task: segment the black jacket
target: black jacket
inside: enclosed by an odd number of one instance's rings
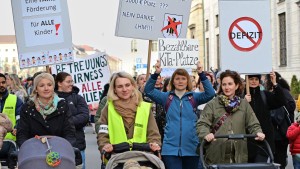
[[[265,93],[266,101],[267,104],[265,104],[261,95],[259,86],[255,88],[250,88],[251,100],[250,104],[256,116],[259,121],[264,134],[265,134],[265,137],[269,144],[273,152],[274,152],[275,148],[274,135],[274,129],[272,123],[271,117],[270,110],[278,108],[284,105],[284,96],[282,90],[282,89],[278,83],[278,85],[274,90],[274,92],[262,91]],[[247,154],[251,157],[257,154],[257,147],[251,143],[248,144],[248,149],[249,153]]]
[[[17,128],[17,143],[20,147],[25,141],[38,135],[40,136],[45,135],[53,135],[65,138],[67,140],[74,146],[76,145],[75,129],[67,103],[65,100],[59,100],[56,111],[49,115],[44,119],[42,115],[37,111],[33,102],[29,101],[23,105],[20,115],[20,119]]]
[[[86,146],[85,136],[83,128],[86,126],[89,120],[89,111],[88,106],[85,100],[82,96],[78,95],[79,91],[79,90],[75,85],[72,92],[68,93],[56,91],[56,92],[60,98],[63,98],[67,100],[70,111],[72,114],[73,123],[74,123],[76,130],[76,147],[80,150],[85,150]]]

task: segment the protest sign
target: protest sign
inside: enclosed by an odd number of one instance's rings
[[[38,0],[14,0],[12,3],[16,36],[19,58],[20,68],[25,68],[49,65],[59,63],[72,62],[74,57],[73,56],[71,32],[69,17],[68,12],[67,1],[63,0],[44,1]],[[60,59],[54,59],[54,57],[58,57]]]
[[[70,73],[75,84],[80,90],[79,94],[83,96],[88,104],[99,103],[101,97],[104,89],[104,85],[109,82],[110,76],[110,72],[106,53],[98,53],[82,58],[75,58],[73,63],[63,63],[51,66],[52,72],[54,74],[61,72],[65,72]]]
[[[224,70],[229,69],[239,71],[237,72],[247,74],[258,73],[269,73],[272,69],[272,62],[271,31],[270,4],[269,0],[234,0],[236,1],[228,0],[219,0],[220,18],[220,29],[221,63],[221,69]],[[256,10],[259,5],[260,10]]]
[[[158,39],[158,55],[161,62],[161,67],[176,68],[195,68],[199,59],[199,41],[195,39]]]
[[[191,0],[154,0],[156,1],[148,0],[119,0],[119,8],[116,28],[115,32],[116,36],[126,37],[133,38],[151,40],[156,40],[159,38],[182,38],[186,37],[187,28],[190,12],[191,4]]]

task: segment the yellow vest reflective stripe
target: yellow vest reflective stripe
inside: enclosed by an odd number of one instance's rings
[[[147,143],[147,129],[149,116],[151,105],[151,103],[141,102],[137,109],[137,111],[135,119],[133,138],[132,139],[128,139],[126,134],[124,125],[122,117],[119,114],[115,109],[113,104],[111,100],[108,103],[108,130],[110,142],[112,144],[118,144],[124,142],[128,142],[129,144],[136,143]]]
[[[11,121],[12,123],[13,128],[16,124],[16,119],[15,112],[17,100],[17,96],[15,95],[9,94],[5,101],[4,107],[2,113],[6,114]],[[5,139],[12,140],[16,141],[16,137],[11,134],[12,133],[7,133],[6,137],[5,138]]]

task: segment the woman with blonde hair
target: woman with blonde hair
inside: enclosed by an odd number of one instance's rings
[[[113,145],[125,142],[132,143],[148,143],[152,151],[160,150],[161,139],[154,117],[152,113],[150,113],[151,104],[143,101],[142,96],[138,89],[135,81],[131,75],[125,72],[119,72],[114,74],[110,83],[108,94],[108,101],[106,105],[102,110],[100,120],[99,119],[100,124],[98,136],[98,143],[99,149],[102,153],[103,150],[109,153],[113,151]]]
[[[54,79],[51,74],[47,73],[42,73],[34,78],[33,92],[31,96],[27,102],[23,106],[20,114],[20,118],[19,122],[17,126],[17,143],[20,147],[25,141],[38,135],[40,136],[45,135],[53,135],[65,138],[67,140],[71,143],[74,148],[76,144],[75,129],[74,123],[73,125],[72,115],[69,109],[67,101],[57,96],[54,91],[54,86],[55,84]]]
[[[11,81],[9,88],[10,88],[10,92],[11,94],[15,94],[18,98],[19,97],[24,103],[25,101],[28,96],[27,92],[26,91],[21,84],[20,80],[18,76],[19,75],[14,74],[11,74],[10,73],[9,78]]]

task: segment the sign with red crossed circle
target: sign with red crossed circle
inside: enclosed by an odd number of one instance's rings
[[[230,42],[234,48],[240,51],[247,52],[251,51],[258,47],[262,41],[263,33],[262,29],[259,23],[254,19],[250,17],[241,17],[237,19],[236,19],[231,25],[228,32],[228,35]]]

